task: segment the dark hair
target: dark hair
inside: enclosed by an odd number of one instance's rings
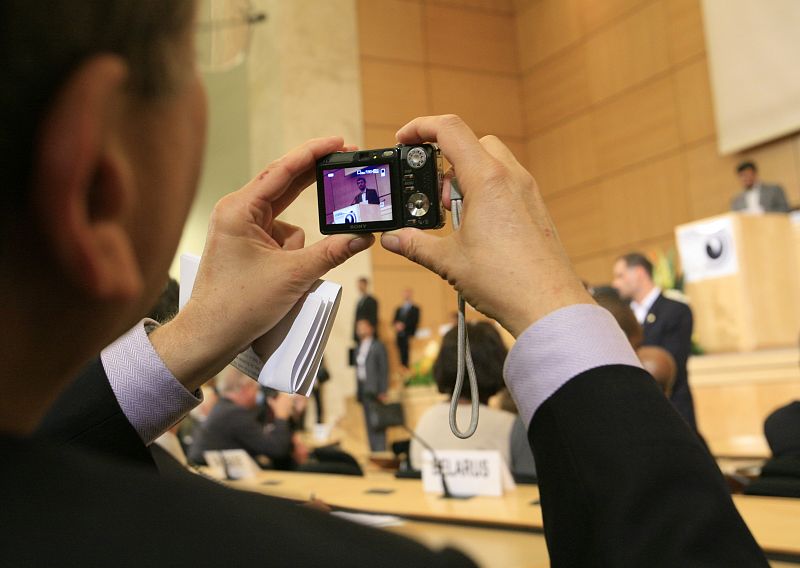
[[[652,278],[653,272],[653,265],[642,253],[636,252],[632,252],[619,257],[619,259],[623,260],[629,268],[637,266],[644,268],[650,278]]]
[[[752,161],[744,161],[739,163],[736,169],[736,173],[740,173],[745,170],[750,169],[757,173],[758,170],[756,164]]]
[[[162,324],[173,318],[178,313],[179,299],[179,283],[174,279],[170,277],[157,303],[148,313],[147,317],[156,321]]]
[[[111,0],[80,2],[61,0],[38,2],[27,0],[4,0],[0,5],[0,100],[0,153],[6,188],[4,210],[11,214],[24,203],[31,173],[34,143],[38,124],[56,92],[73,71],[87,58],[103,53],[116,54],[125,59],[129,66],[128,87],[132,93],[145,97],[154,97],[167,93],[173,84],[178,62],[167,47],[178,40],[180,32],[189,32],[195,5],[191,0]]]
[[[643,340],[643,331],[628,303],[623,301],[616,290],[610,287],[601,287],[594,290],[593,297],[598,305],[609,311],[615,319],[631,344],[635,349],[639,347]]]
[[[504,387],[503,374],[503,367],[508,352],[498,332],[493,325],[487,322],[467,323],[472,358],[475,366],[480,401],[485,404],[488,399]],[[438,356],[434,364],[433,373],[439,392],[449,394],[453,393],[457,375],[457,328],[453,328],[444,336]],[[471,392],[466,375],[462,392],[462,397],[471,397]]]

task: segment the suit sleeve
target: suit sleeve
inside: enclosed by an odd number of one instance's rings
[[[144,466],[155,468],[151,454],[123,412],[111,388],[101,361],[98,357],[84,369],[80,374],[63,392],[52,406],[40,425],[36,435],[54,442],[66,445],[73,445],[103,453],[108,456],[137,463]]]
[[[664,329],[659,345],[668,351],[673,355],[678,369],[685,369],[691,352],[691,342],[693,327],[693,316],[690,307],[680,302],[674,302],[672,305],[677,313],[677,317],[673,318],[670,326]]]
[[[781,212],[789,212],[790,208],[783,188],[779,186],[775,186],[775,199],[776,205],[775,210]]]
[[[623,366],[609,366],[591,370],[572,379],[541,406],[528,427],[537,467],[547,542],[553,566],[767,566],[766,560],[732,503],[722,477],[710,455],[658,391],[652,378],[640,369]]]
[[[695,435],[669,404],[650,375],[638,366],[630,345],[612,317],[597,306],[570,306],[544,317],[521,334],[506,363],[505,376],[523,419],[528,421],[528,437],[535,456],[547,544],[553,566],[769,566],[734,506],[716,464]]]

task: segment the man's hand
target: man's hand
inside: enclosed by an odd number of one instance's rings
[[[238,354],[275,325],[321,276],[353,255],[368,248],[375,239],[370,235],[332,235],[304,249],[304,231],[275,218],[314,180],[315,161],[328,153],[344,149],[341,137],[313,139],[274,162],[241,189],[222,198],[216,205],[211,217],[207,239],[190,301],[172,321],[153,332],[149,338],[169,370],[191,391],[224,367]]]
[[[445,176],[443,195],[446,208],[450,208],[450,179],[456,174],[463,199],[462,227],[449,236],[441,237],[412,228],[386,233],[380,238],[384,248],[404,256],[428,268],[450,282],[475,309],[497,320],[516,337],[531,324],[549,313],[567,305],[593,302],[571,267],[533,178],[518,162],[508,148],[495,136],[486,136],[479,140],[466,124],[455,115],[415,118],[397,133],[398,142],[408,144],[435,141],[454,168]]]

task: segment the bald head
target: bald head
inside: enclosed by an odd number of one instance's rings
[[[675,361],[671,354],[663,348],[654,346],[642,346],[637,349],[636,352],[644,369],[648,371],[654,378],[661,389],[667,397],[671,396],[676,376],[677,369]]]

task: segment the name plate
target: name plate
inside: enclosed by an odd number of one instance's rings
[[[253,478],[262,470],[249,454],[245,450],[239,449],[230,449],[232,450],[212,451],[205,451],[203,455],[209,469],[211,475],[220,479],[230,479],[235,480]]]
[[[502,496],[505,490],[515,489],[515,484],[506,464],[497,450],[440,450],[435,453],[440,461],[441,469],[451,493],[458,496]],[[443,494],[443,488],[439,470],[435,466],[432,453],[426,450],[423,454],[422,475],[424,492]]]

